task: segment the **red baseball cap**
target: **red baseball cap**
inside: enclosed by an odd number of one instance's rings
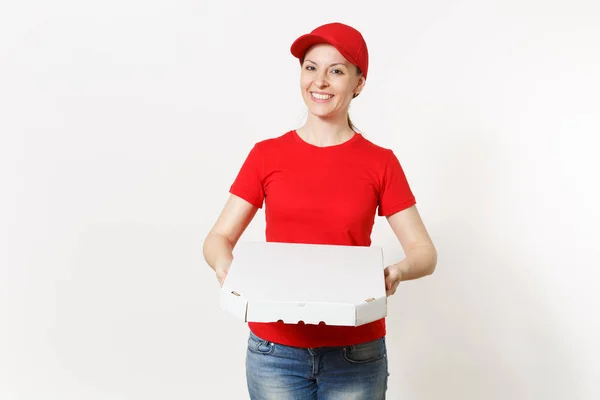
[[[290,49],[292,54],[302,62],[302,60],[307,50],[313,45],[326,43],[333,46],[350,62],[360,68],[365,79],[368,71],[368,51],[366,43],[362,35],[359,31],[352,27],[338,22],[323,25],[316,28],[308,34],[303,35],[294,41]]]

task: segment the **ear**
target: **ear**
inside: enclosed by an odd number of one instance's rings
[[[358,96],[363,89],[365,84],[366,84],[366,80],[362,74],[361,74],[358,81],[357,85],[354,90],[354,97]]]

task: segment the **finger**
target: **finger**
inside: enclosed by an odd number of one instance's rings
[[[400,282],[400,280],[398,279],[394,280],[396,281],[391,282],[389,287],[385,289],[387,289],[386,293],[388,297],[394,294],[396,294],[395,293]]]
[[[387,275],[385,279],[386,285],[387,288],[391,288],[392,284],[397,280],[398,280],[398,274],[395,272],[391,272]]]
[[[392,289],[393,293],[394,294],[397,290],[398,287],[400,283],[400,280],[397,280],[393,285]]]
[[[385,280],[385,286],[386,290],[390,290],[392,286],[393,282],[393,281],[388,275]]]

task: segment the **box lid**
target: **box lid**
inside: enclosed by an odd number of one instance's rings
[[[221,307],[246,322],[276,322],[318,324],[357,326],[385,317],[387,305],[383,267],[383,251],[378,247],[322,245],[270,242],[238,242],[234,250],[234,259],[221,291]]]

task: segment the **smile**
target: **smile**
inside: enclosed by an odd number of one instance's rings
[[[325,94],[320,94],[311,92],[311,96],[314,100],[321,101],[326,101],[332,98],[335,95]]]

